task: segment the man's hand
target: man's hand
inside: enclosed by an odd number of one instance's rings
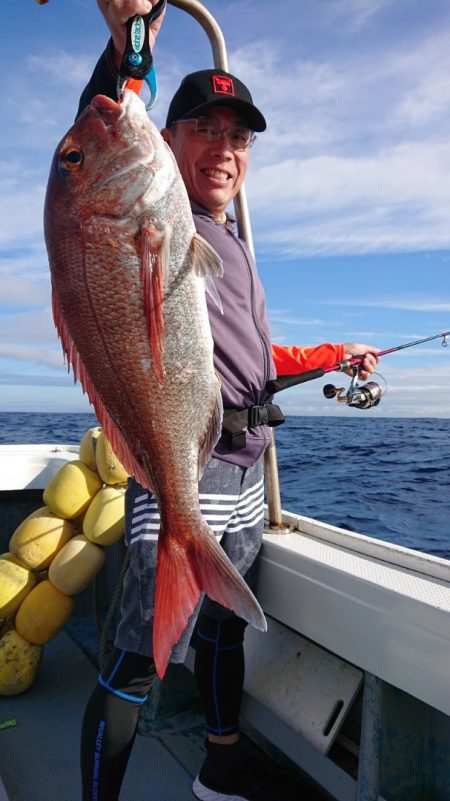
[[[116,58],[120,63],[126,46],[126,23],[129,18],[138,15],[143,16],[151,11],[153,7],[157,4],[158,0],[97,0],[97,4],[104,18],[112,36],[116,53]],[[166,8],[150,26],[150,48],[152,51],[165,14]]]
[[[344,343],[344,360],[350,359],[353,357],[360,356],[364,354],[364,358],[358,368],[358,375],[361,380],[367,380],[374,371],[379,360],[376,355],[380,349],[371,345],[353,342],[353,343]],[[351,367],[349,370],[345,371],[350,375],[352,375]]]

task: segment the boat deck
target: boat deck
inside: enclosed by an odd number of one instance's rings
[[[0,730],[0,801],[61,801],[80,801],[79,756],[79,741],[81,722],[87,700],[97,679],[98,635],[92,612],[92,589],[88,588],[76,597],[76,612],[63,632],[44,646],[43,657],[35,682],[27,692],[11,698],[0,697],[0,724],[11,719],[16,719],[16,726]],[[145,706],[139,729],[144,736],[138,736],[134,746],[121,797],[126,801],[182,801],[194,798],[191,788],[193,780],[203,760],[205,730],[204,719],[190,690],[185,685],[194,682],[188,670],[188,676],[179,676],[175,690],[176,704],[169,705],[165,697],[157,710]],[[48,479],[37,453],[25,490],[18,490],[15,482],[0,494],[1,525],[0,530],[0,552],[6,551],[11,534],[19,523],[32,511],[42,505],[42,486]],[[257,736],[258,748],[249,741],[248,746],[254,757],[266,766],[269,758],[277,776],[282,774],[283,790],[278,801],[322,801],[327,796],[296,766],[268,743],[261,743]],[[77,454],[77,449],[63,453],[56,447],[51,449],[54,471]],[[110,560],[121,559],[112,546],[109,550]],[[255,736],[254,732],[244,723],[244,731]]]
[[[16,719],[16,727],[0,731],[0,753],[1,775],[4,786],[2,801],[39,801],[64,798],[64,801],[80,801],[79,764],[79,737],[81,721],[89,690],[95,685],[97,670],[66,632],[61,634],[45,646],[43,659],[37,678],[31,689],[22,695],[0,699],[0,721]],[[191,772],[174,758],[170,752],[158,739],[151,737],[137,737],[123,788],[123,798],[132,801],[166,801],[173,799],[180,801],[193,801]],[[188,739],[186,745],[186,764],[195,771],[194,763],[198,764],[198,754],[195,745],[190,754]]]
[[[82,717],[87,698],[97,679],[97,669],[68,633],[64,631],[44,647],[43,659],[35,682],[27,692],[16,697],[0,697],[0,724],[15,718],[16,726],[0,730],[0,801],[61,801],[81,801],[79,773],[79,737]],[[204,718],[194,704],[155,723],[153,736],[137,736],[121,794],[124,801],[188,801],[193,800],[192,781],[203,759]],[[280,766],[273,759],[273,770],[283,775],[283,790],[278,801],[324,801],[324,795],[313,787],[310,781],[293,767]],[[266,766],[268,757],[249,744]],[[148,720],[142,726],[148,733],[153,724]]]

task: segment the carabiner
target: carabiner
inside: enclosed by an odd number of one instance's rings
[[[144,16],[137,15],[128,19],[126,24],[127,30],[126,46],[119,70],[117,84],[117,94],[119,99],[121,98],[127,81],[131,78],[145,81],[150,91],[150,100],[146,107],[147,111],[155,105],[157,97],[157,84],[149,38],[149,31],[151,23],[161,15],[168,0],[161,0]]]

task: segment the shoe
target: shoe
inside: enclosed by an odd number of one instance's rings
[[[277,789],[273,786],[276,782],[276,775],[270,777],[266,768],[262,776],[262,767],[247,759],[240,742],[232,745],[220,745],[207,742],[207,756],[193,784],[193,794],[201,801],[283,801]]]

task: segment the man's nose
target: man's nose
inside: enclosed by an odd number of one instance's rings
[[[227,129],[223,129],[219,134],[218,138],[214,141],[214,145],[217,151],[222,153],[225,152],[229,152],[232,156],[234,152],[230,140],[229,132]]]

